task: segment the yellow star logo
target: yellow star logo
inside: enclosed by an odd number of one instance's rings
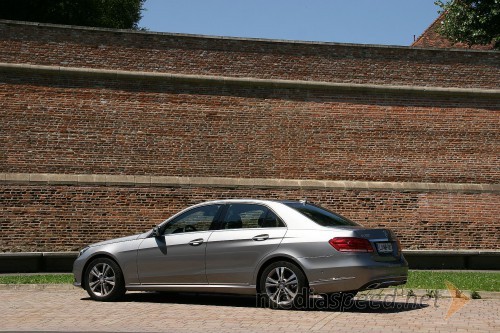
[[[449,281],[445,281],[446,286],[449,292],[452,299],[451,303],[446,316],[444,320],[447,320],[455,313],[465,306],[470,300],[470,298],[465,295],[455,286],[450,282]]]

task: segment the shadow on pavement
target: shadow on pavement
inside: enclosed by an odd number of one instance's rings
[[[265,308],[266,306],[258,301],[256,296],[229,295],[221,294],[185,293],[163,292],[129,292],[117,302],[159,303],[170,304],[195,305],[223,306],[230,307]],[[365,313],[395,313],[404,312],[422,309],[432,305],[430,300],[424,300],[414,299],[405,299],[365,300],[352,300],[339,307],[338,304],[331,305],[326,302],[319,300],[311,300],[309,306],[299,306],[294,310],[305,311],[319,311]],[[81,300],[92,301],[90,297]]]

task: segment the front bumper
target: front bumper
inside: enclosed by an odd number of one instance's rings
[[[74,280],[73,284],[74,286],[83,288],[82,281],[84,265],[85,265],[85,260],[83,260],[81,256],[77,258],[73,264],[73,270],[72,272],[74,276]]]

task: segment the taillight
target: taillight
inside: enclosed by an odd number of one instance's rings
[[[333,247],[338,251],[343,252],[374,252],[373,248],[371,244],[368,240],[364,238],[348,237],[337,237],[329,240],[329,244]]]

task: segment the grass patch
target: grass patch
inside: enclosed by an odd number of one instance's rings
[[[410,269],[408,281],[404,288],[411,289],[446,289],[445,281],[449,281],[459,289],[462,290],[485,291],[500,291],[500,273],[490,272],[464,272],[442,271],[433,271],[411,270]]]
[[[500,273],[490,272],[465,272],[443,271],[410,270],[408,282],[405,286],[406,289],[424,289],[429,290],[442,289],[446,289],[445,281],[449,281],[461,290],[484,291],[500,291]],[[0,284],[69,284],[74,282],[73,274],[20,274],[18,275],[0,275]]]
[[[0,276],[0,284],[66,284],[73,283],[74,279],[73,274],[33,274],[31,275],[22,274],[18,275],[4,275]]]

